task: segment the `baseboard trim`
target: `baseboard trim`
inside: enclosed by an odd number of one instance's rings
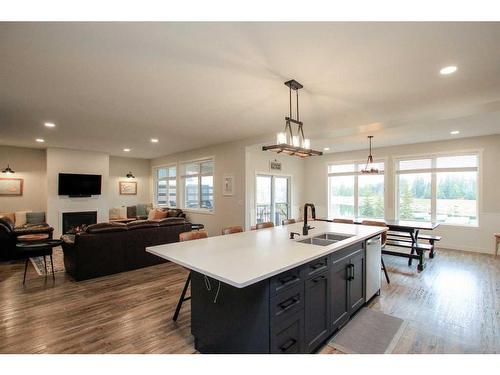
[[[474,247],[460,246],[448,245],[445,245],[441,246],[436,246],[437,251],[438,250],[442,249],[447,250],[461,251],[466,252],[480,253],[484,254],[493,255],[495,254],[493,249],[489,250],[482,248]]]

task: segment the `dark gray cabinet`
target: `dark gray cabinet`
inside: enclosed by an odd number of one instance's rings
[[[334,260],[332,263],[330,274],[331,294],[331,330],[334,331],[346,323],[349,319],[350,314],[349,297],[349,275],[350,269],[349,256],[343,258]]]
[[[349,302],[350,314],[354,313],[360,308],[364,305],[365,299],[365,254],[362,249],[357,252],[351,255],[350,262],[351,272],[349,284]]]
[[[212,288],[207,288],[207,277],[192,271],[191,297],[191,327],[196,349],[204,353],[310,353],[315,351],[365,303],[365,246],[363,241],[338,251],[244,288],[236,288],[222,282],[219,289],[218,281],[208,278]]]
[[[330,313],[330,301],[329,297],[330,291],[330,276],[328,270],[306,279],[305,286],[305,318],[304,322],[305,328],[305,352],[311,352],[328,337],[329,333]]]
[[[360,245],[359,246],[350,248],[346,251],[340,254],[336,254],[332,255],[332,263],[330,272],[331,276],[331,328],[332,332],[343,326],[356,311],[364,305],[365,299],[365,254],[364,247]]]

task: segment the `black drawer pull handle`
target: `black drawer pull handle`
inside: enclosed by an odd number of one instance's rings
[[[321,276],[320,276],[314,279],[312,279],[312,282],[316,283],[320,281],[325,279],[327,277],[323,275]]]
[[[297,340],[292,338],[291,338],[281,346],[280,345],[280,350],[284,352],[288,350],[292,347],[297,343]]]
[[[293,297],[283,302],[278,305],[282,310],[283,311],[285,311],[289,309],[300,301],[298,297]]]
[[[290,275],[283,278],[280,278],[279,280],[283,286],[284,285],[287,284],[299,278],[293,275]]]
[[[355,268],[354,264],[351,264],[351,280],[354,280],[355,279],[354,274],[355,276],[354,266]]]
[[[325,263],[321,262],[317,263],[311,266],[312,269],[315,270],[325,266]]]

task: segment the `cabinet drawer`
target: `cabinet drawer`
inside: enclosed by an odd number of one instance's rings
[[[280,354],[294,354],[303,352],[302,346],[304,334],[304,322],[303,313],[302,311],[291,316],[289,319],[283,321],[278,325],[273,326],[271,330],[270,351],[271,353]]]
[[[352,256],[354,254],[358,252],[363,250],[365,246],[365,242],[363,241],[364,242],[359,242],[343,249],[337,251],[331,254],[331,262],[332,264],[337,261],[343,258]]]
[[[304,304],[304,288],[303,284],[295,287],[287,290],[271,298],[270,311],[272,324],[277,324],[281,321],[287,319],[292,315],[299,311],[299,310],[303,310]]]
[[[328,269],[329,261],[329,257],[324,257],[315,260],[311,262],[304,266],[303,270],[304,278],[308,278],[314,276],[327,270]]]
[[[301,283],[302,279],[300,273],[300,268],[298,267],[282,273],[271,278],[270,283],[270,294],[275,295],[284,291]]]

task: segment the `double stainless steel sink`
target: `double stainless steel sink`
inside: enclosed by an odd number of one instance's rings
[[[306,239],[298,240],[297,242],[314,245],[323,246],[327,246],[346,239],[347,239],[354,236],[352,235],[348,235],[333,233],[324,233]]]

